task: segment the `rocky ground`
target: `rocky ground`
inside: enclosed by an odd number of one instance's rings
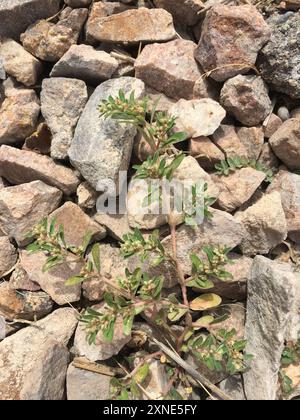
[[[177,117],[175,130],[186,132],[188,138],[177,147],[187,153],[176,173],[178,179],[206,180],[211,195],[217,198],[212,210],[213,218],[193,230],[185,225],[178,226],[178,257],[186,275],[191,272],[189,252],[197,253],[206,245],[225,245],[231,248],[230,281],[216,283],[213,290],[222,298],[222,304],[217,310],[228,315],[224,328],[236,328],[239,337],[247,340],[246,352],[254,356],[243,376],[210,370],[188,359],[191,365],[233,399],[292,399],[300,394],[300,263],[300,0],[236,0],[125,0],[121,1],[61,0],[1,0],[0,6],[0,199],[0,400],[46,400],[110,399],[110,378],[120,375],[120,364],[135,368],[134,360],[158,349],[150,340],[157,332],[141,317],[137,319],[132,334],[127,337],[118,323],[111,344],[99,337],[94,345],[87,344],[83,326],[78,321],[78,313],[88,306],[101,304],[103,293],[102,278],[114,280],[124,274],[125,264],[118,251],[124,234],[138,226],[146,235],[158,227],[165,246],[171,246],[166,218],[137,216],[131,207],[125,215],[96,214],[97,182],[101,179],[117,180],[119,172],[149,157],[149,149],[133,128],[99,116],[98,104],[121,89],[128,93],[134,90],[137,98],[147,95],[153,103],[161,97],[157,108]],[[87,231],[91,232],[93,242],[100,242],[101,265],[100,280],[67,286],[64,282],[81,271],[77,263],[60,265],[44,273],[45,254],[32,254],[26,248],[30,241],[27,234],[45,216],[63,224],[68,242],[79,248]],[[169,380],[164,367],[166,359],[153,357],[149,362],[150,378],[146,384],[144,398],[162,399]],[[177,279],[164,265],[158,269],[165,276],[164,293],[177,293]],[[196,400],[209,397],[196,386],[177,393]],[[289,351],[293,355],[288,362],[281,356]],[[129,193],[134,202],[136,190]]]

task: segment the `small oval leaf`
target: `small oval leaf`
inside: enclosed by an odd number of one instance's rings
[[[221,297],[213,293],[208,293],[200,296],[195,299],[191,302],[190,303],[190,308],[195,311],[201,311],[216,307],[220,305],[222,301]]]

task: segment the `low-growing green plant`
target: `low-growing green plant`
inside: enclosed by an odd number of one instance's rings
[[[279,379],[282,391],[284,396],[288,396],[293,392],[294,388],[292,380],[283,369],[293,364],[300,364],[300,338],[295,342],[291,342],[286,345],[283,351],[281,359],[281,364],[282,368],[280,370],[279,375]]]
[[[243,168],[249,167],[265,173],[266,176],[265,181],[270,183],[273,181],[274,175],[273,170],[269,169],[264,165],[258,162],[254,159],[249,159],[245,157],[241,156],[236,156],[234,157],[230,157],[226,159],[221,161],[215,165],[216,173],[218,175],[228,176],[231,173]]]

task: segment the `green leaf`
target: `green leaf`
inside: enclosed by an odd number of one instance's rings
[[[135,381],[140,384],[142,384],[146,379],[149,373],[150,369],[149,364],[146,363],[139,368],[134,376]]]
[[[132,315],[125,317],[123,320],[123,330],[125,335],[128,336],[131,334],[134,319],[134,315]]]
[[[216,307],[220,305],[222,301],[221,297],[213,293],[207,293],[209,294],[204,294],[198,297],[191,302],[190,303],[190,308],[195,311],[201,311],[209,309]]]
[[[85,281],[86,280],[85,277],[81,276],[76,276],[69,278],[65,283],[66,286],[71,286],[79,284]]]
[[[99,274],[100,272],[101,267],[100,258],[100,247],[99,243],[97,243],[93,246],[92,251],[92,253],[93,261],[95,265],[98,272]]]
[[[62,256],[56,256],[52,257],[49,257],[43,267],[42,271],[45,272],[49,271],[52,267],[53,268],[58,265],[62,263],[64,260]]]
[[[130,390],[132,394],[135,399],[140,399],[141,395],[141,393],[137,384],[135,380],[132,380],[130,384]]]
[[[37,243],[35,242],[31,244],[26,247],[26,249],[28,252],[32,252],[32,253],[36,252],[40,250],[40,245]]]
[[[104,339],[108,342],[112,342],[114,335],[114,330],[115,326],[116,318],[112,318],[109,322],[109,324],[107,328],[103,331],[103,335]]]
[[[187,309],[181,308],[175,308],[174,310],[168,313],[168,318],[171,322],[175,322],[180,320],[188,311]]]
[[[84,254],[85,253],[88,246],[90,242],[93,235],[91,232],[87,232],[84,237],[82,245],[82,254]]]
[[[107,305],[112,308],[116,308],[116,304],[115,303],[113,294],[106,292],[105,292],[103,296],[103,298]]]

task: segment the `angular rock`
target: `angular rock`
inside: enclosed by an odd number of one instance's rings
[[[127,215],[119,214],[114,215],[97,213],[94,217],[94,220],[98,223],[103,226],[107,229],[107,233],[118,241],[122,241],[125,234],[129,233],[131,229],[129,225]]]
[[[135,78],[124,77],[122,78],[109,80],[101,84],[94,92],[90,98],[80,118],[75,131],[75,135],[69,151],[69,155],[71,162],[79,171],[86,180],[96,189],[99,181],[104,181],[111,180],[117,185],[120,170],[128,170],[133,145],[133,141],[136,134],[136,129],[130,125],[119,124],[118,122],[109,118],[100,117],[98,107],[101,101],[108,99],[109,95],[116,96],[121,88],[127,94],[134,90],[137,99],[143,95],[144,91],[144,83]],[[103,190],[107,185],[106,183]]]
[[[273,134],[269,140],[269,144],[271,145],[272,149],[275,154],[288,168],[292,170],[296,169],[300,169],[300,119],[293,118],[286,121],[281,125],[277,131]]]
[[[20,246],[24,246],[31,241],[25,236],[32,228],[36,224],[42,219],[59,206],[63,194],[56,188],[51,187],[45,184],[41,181],[32,181],[34,182],[22,184],[18,186],[8,187],[0,190],[0,228],[11,238],[15,239]]]
[[[202,136],[203,137],[193,138],[190,141],[190,152],[192,157],[196,158],[200,165],[204,170],[213,170],[215,166],[220,160],[224,160],[225,156],[223,152],[214,144],[210,138]]]
[[[96,30],[91,32],[91,28],[88,29],[93,38],[101,42],[122,43],[131,45],[149,42],[159,42],[170,41],[176,37],[176,33],[173,24],[172,15],[163,9],[154,9],[141,8],[137,9],[127,10],[126,11],[105,17],[97,21]]]
[[[212,71],[210,76],[217,81],[224,81],[238,74],[242,74],[248,72],[251,67],[255,65],[257,54],[261,48],[270,39],[270,30],[268,26],[261,15],[254,6],[250,5],[233,6],[215,5],[207,13],[203,23],[201,36],[198,47],[195,53],[195,57],[200,63],[205,72]]]
[[[0,237],[0,278],[7,272],[12,269],[16,262],[18,257],[17,258],[17,253],[15,248],[10,242],[8,237],[6,236],[2,236],[4,237]]]
[[[92,46],[82,44],[80,45],[72,45],[70,48],[55,65],[52,70],[50,76],[53,77],[68,77],[82,80],[88,83],[96,86],[105,80],[110,79],[118,67],[118,61],[114,58],[110,56],[107,52],[94,49]]]
[[[265,138],[269,138],[279,129],[282,124],[282,120],[276,114],[272,113],[269,118],[267,123],[264,129],[264,134]]]
[[[264,143],[261,153],[259,157],[258,162],[259,163],[265,166],[265,167],[274,171],[278,169],[279,163],[278,159],[277,158],[273,152],[271,147],[268,143]]]
[[[48,126],[43,122],[38,125],[38,126],[35,132],[25,139],[25,142],[22,148],[22,150],[33,151],[36,153],[47,155],[50,154],[51,146],[52,135],[50,130]]]
[[[183,98],[188,99],[193,99],[193,92],[195,83],[201,75],[200,69],[194,58],[194,52],[197,45],[191,41],[180,39],[161,44],[152,44],[145,46],[135,62],[136,77],[144,81],[148,85],[172,98],[179,99]]]
[[[247,232],[240,246],[244,255],[267,254],[272,249],[286,239],[287,235],[287,226],[279,192],[273,192],[265,195],[254,204],[243,211],[239,212],[235,215],[235,219],[243,224],[244,228]]]
[[[187,133],[187,137],[198,138],[196,137],[212,135],[220,125],[226,114],[225,110],[215,101],[209,98],[197,100],[195,99],[189,101],[182,99],[172,106],[169,111],[171,115],[177,117],[175,130]]]
[[[92,362],[97,361],[106,360],[119,353],[122,349],[131,339],[131,335],[128,336],[124,335],[123,328],[123,321],[121,317],[118,317],[115,324],[114,336],[112,341],[110,342],[105,341],[100,331],[96,339],[96,344],[89,345],[86,339],[86,331],[83,324],[79,324],[76,330],[74,341],[74,351],[76,355],[80,356],[84,356]],[[101,307],[97,306],[98,307],[93,307],[96,311],[101,311]]]
[[[0,56],[3,61],[4,68],[7,74],[16,78],[20,82],[27,86],[32,86],[36,83],[42,71],[42,66],[40,62],[23,48],[20,44],[11,39],[5,39],[0,45]]]
[[[66,385],[67,387],[67,400],[109,400],[110,395],[109,391],[110,389],[110,385],[111,377],[101,374],[92,372],[77,368],[72,364],[70,364],[67,371]]]
[[[41,95],[41,111],[52,134],[51,149],[51,157],[55,159],[59,159],[63,160],[67,158],[67,153],[72,141],[77,123],[82,113],[88,98],[87,87],[83,81],[75,79],[56,77],[52,77],[43,80]]]
[[[98,36],[99,27],[101,26],[103,19],[111,15],[123,12],[132,8],[128,5],[118,1],[102,2],[94,2],[92,5],[89,17],[86,24],[86,42],[93,45],[99,43]]]
[[[49,22],[46,20],[39,20],[28,28],[20,37],[22,43],[25,49],[35,56],[45,61],[56,62],[67,52],[71,45],[76,44],[78,40],[82,27],[88,15],[88,10],[84,8],[71,10],[70,13],[56,24]]]
[[[95,207],[98,196],[97,192],[90,186],[88,182],[83,182],[78,186],[76,194],[77,194],[79,207],[86,209],[91,209]]]
[[[69,6],[73,8],[87,7],[91,4],[92,0],[64,0],[65,3]]]
[[[13,96],[6,97],[1,105],[0,112],[0,144],[12,144],[17,142],[23,140],[34,132],[37,122],[40,110],[39,100],[36,94],[33,90],[25,89],[21,92]]]
[[[154,0],[154,5],[158,8],[163,8],[173,15],[176,21],[182,25],[194,26],[198,22],[200,18],[198,12],[205,6],[201,0],[190,0],[186,1],[178,0]]]
[[[300,243],[300,175],[290,173],[290,172],[281,170],[276,176],[274,180],[267,190],[268,193],[274,191],[278,191],[281,197],[282,205],[285,215],[287,223],[288,236],[296,243]]]
[[[218,204],[221,209],[226,211],[231,212],[238,208],[252,197],[252,196],[264,180],[266,176],[263,172],[247,167],[238,170],[226,176],[225,175],[219,176],[214,176],[213,178],[220,191],[218,198]]]
[[[263,131],[261,127],[241,127],[236,129],[237,134],[241,141],[247,151],[247,157],[252,160],[257,160],[261,154],[262,148],[264,144],[264,135]]]
[[[79,274],[82,264],[76,263],[64,263],[53,268],[43,273],[43,267],[47,259],[43,252],[34,253],[30,253],[27,251],[21,251],[20,255],[22,268],[26,271],[30,280],[40,285],[41,289],[50,295],[54,302],[59,305],[63,305],[80,300],[81,294],[81,285],[79,284],[72,286],[66,286],[65,283],[68,279]]]
[[[99,278],[91,280],[82,284],[83,292],[84,297],[90,301],[98,301],[102,300],[105,289],[105,283],[106,281],[114,285],[118,284],[117,279],[125,277],[125,270],[127,267],[127,263],[121,255],[120,253],[120,249],[112,247],[110,244],[100,244],[101,265],[100,274]]]
[[[19,262],[18,263],[10,278],[9,283],[11,288],[17,290],[22,290],[34,292],[41,290],[40,286],[36,283],[32,282],[29,278],[28,275]]]
[[[4,282],[0,284],[0,315],[11,321],[15,319],[20,319],[33,320],[42,318],[51,312],[53,306],[53,302],[50,297],[50,296],[43,292],[36,292],[22,291],[22,294],[11,287],[9,282]]]
[[[219,149],[224,153],[227,158],[231,157],[240,156],[248,157],[248,152],[246,146],[241,139],[237,134],[234,126],[230,125],[226,125],[222,124],[214,133],[212,136],[212,140]]]
[[[66,346],[72,335],[77,324],[76,313],[70,307],[57,310],[47,317],[39,321],[32,326],[27,327],[4,339],[0,344],[0,400],[62,400],[64,396],[66,374],[69,358],[69,352]]]
[[[176,103],[176,100],[167,96],[160,92],[155,89],[145,86],[145,89],[146,95],[149,99],[149,106],[153,106],[152,107],[156,104],[157,104],[157,111],[159,111],[168,112],[171,106]]]
[[[0,37],[2,37],[18,39],[19,35],[30,25],[37,20],[50,17],[56,14],[60,9],[60,0],[2,0],[0,6],[0,18],[1,24],[0,33]]]
[[[271,109],[271,101],[268,94],[268,88],[261,77],[251,75],[245,76],[239,75],[226,81],[221,91],[220,98],[220,102],[229,114],[231,114],[244,125],[249,126],[255,126],[262,122],[268,115]]]
[[[60,224],[64,226],[65,239],[67,243],[76,247],[81,246],[84,238],[87,232],[88,232],[92,235],[92,239],[97,240],[103,239],[106,235],[106,230],[93,220],[86,214],[80,209],[80,207],[68,200],[64,205],[55,210],[53,213],[49,214],[49,220],[55,219],[57,228]]]
[[[259,57],[259,69],[264,80],[275,90],[286,94],[295,99],[300,98],[300,13],[294,13],[288,12],[283,15],[279,14],[275,14],[267,21],[272,30],[272,34],[270,40],[261,51]]]
[[[225,392],[228,395],[234,400],[246,400],[246,397],[244,391],[243,382],[240,376],[238,375],[234,375],[236,376],[231,376],[225,379],[221,382],[218,385],[221,391]]]
[[[293,307],[296,297],[296,286],[297,280],[295,276],[292,272],[289,264],[276,262],[261,256],[256,256],[253,263],[251,277],[248,282],[247,318],[246,325],[246,337],[247,341],[246,352],[255,356],[249,363],[250,368],[244,375],[244,383],[246,395],[248,400],[276,400],[278,373],[281,366],[281,357],[284,346],[284,341],[286,337],[291,319],[291,308]]]
[[[24,151],[8,146],[0,146],[0,176],[4,176],[11,184],[20,184],[36,180],[40,180],[48,184],[56,187],[63,191],[65,194],[69,195],[76,191],[79,181],[79,180],[71,169],[56,163],[50,158],[47,156],[42,156],[30,151]]]
[[[193,99],[198,99],[209,98],[213,99],[217,101],[218,100],[220,88],[219,88],[217,83],[212,80],[212,79],[205,78],[203,74],[195,83],[193,91]]]

